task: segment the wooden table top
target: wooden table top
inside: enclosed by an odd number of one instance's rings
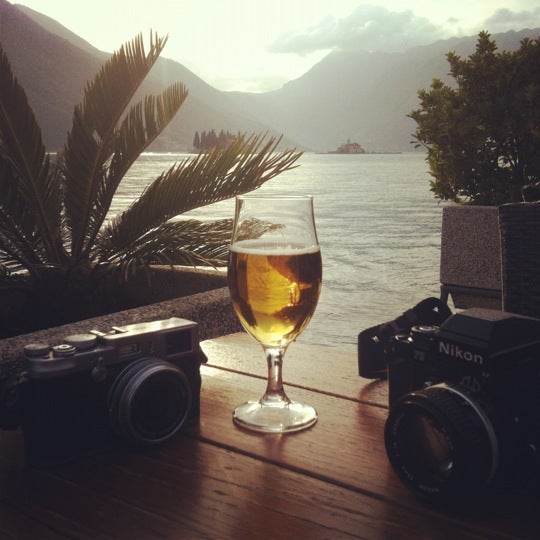
[[[265,389],[266,366],[261,347],[245,334],[235,334],[202,342],[209,361],[202,368],[201,421],[160,447],[142,451],[122,451],[110,448],[50,469],[38,470],[25,467],[21,431],[0,431],[0,538],[49,539],[65,538],[106,539],[208,538],[217,539],[330,539],[351,538],[396,539],[467,539],[540,538],[540,497],[519,497],[497,493],[455,510],[437,510],[418,501],[396,478],[387,460],[382,433],[387,412],[387,383],[359,378],[354,353],[293,342],[284,360],[284,379],[289,397],[314,405],[320,415],[317,424],[306,431],[285,435],[251,434],[232,425],[232,409],[241,402],[260,397]]]

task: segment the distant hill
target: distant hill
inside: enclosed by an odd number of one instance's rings
[[[405,115],[418,106],[417,90],[428,87],[434,77],[447,78],[448,66],[445,54],[452,50],[465,57],[474,51],[477,36],[446,40],[398,53],[333,52],[301,77],[286,84],[279,90],[262,94],[223,92],[212,87],[178,62],[161,57],[142,88],[144,93],[158,93],[175,80],[183,82],[189,90],[189,97],[169,127],[151,149],[158,151],[181,151],[191,148],[195,131],[223,130],[233,132],[267,132],[285,135],[287,144],[317,151],[329,151],[348,139],[358,142],[366,151],[385,152],[413,150],[410,141],[416,124]],[[0,40],[16,75],[24,86],[42,129],[47,149],[54,150],[60,148],[71,125],[73,106],[81,100],[85,82],[91,79],[109,54],[97,49],[49,17],[22,6],[15,6],[5,0],[0,0]],[[514,50],[523,37],[540,37],[540,29],[493,35],[499,49]]]
[[[40,124],[48,149],[57,150],[65,140],[65,134],[70,126],[74,106],[81,98],[85,82],[90,74],[95,73],[99,68],[101,62],[97,57],[83,51],[66,40],[51,34],[23,13],[4,0],[0,0],[0,40],[16,75],[24,87]]]
[[[301,77],[288,83],[276,91],[263,94],[250,94],[234,93],[234,97],[250,114],[310,148],[320,151],[327,151],[350,139],[358,142],[368,151],[410,151],[414,149],[410,143],[416,123],[405,115],[419,105],[417,94],[419,89],[429,87],[434,76],[448,81],[449,66],[446,59],[446,52],[454,51],[465,58],[474,52],[477,36],[439,41],[427,46],[413,48],[401,53],[332,52]],[[540,37],[540,29],[493,35],[499,50],[513,50],[519,47],[520,41],[526,37]]]
[[[5,0],[0,0],[0,41],[9,59],[15,74],[23,85],[41,127],[47,149],[51,151],[59,149],[65,142],[67,132],[71,125],[74,105],[82,100],[84,84],[93,77],[110,54],[98,50],[52,19],[22,6],[14,6]],[[191,148],[195,131],[224,129],[233,132],[274,132],[266,125],[246,115],[241,107],[232,102],[228,95],[213,88],[179,63],[161,57],[140,90],[145,93],[159,93],[172,82],[181,81],[186,85],[190,93],[188,98],[168,128],[154,144],[151,150],[160,151],[183,151]]]

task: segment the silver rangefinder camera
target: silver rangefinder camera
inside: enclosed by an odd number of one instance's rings
[[[25,346],[22,361],[12,373],[0,373],[0,428],[7,429],[23,428],[26,458],[29,463],[44,464],[59,462],[115,441],[147,445],[161,443],[171,438],[189,422],[198,418],[201,386],[200,365],[207,360],[200,347],[197,323],[179,318],[114,327],[105,333],[93,329],[90,333],[67,336],[62,343],[52,347],[44,343],[30,343]]]

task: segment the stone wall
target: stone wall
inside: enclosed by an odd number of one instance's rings
[[[443,285],[457,288],[470,289],[469,293],[451,292],[455,307],[484,307],[501,309],[501,253],[498,217],[498,208],[494,206],[449,205],[443,208],[441,240],[440,281]]]
[[[120,326],[134,323],[147,322],[175,317],[191,320],[199,323],[200,341],[243,330],[241,326],[231,304],[228,288],[221,288],[204,292],[168,300],[80,321],[56,327],[16,336],[0,340],[0,354],[5,358],[19,357],[25,344],[35,342],[44,342],[54,345],[62,342],[64,337],[71,334],[86,333],[93,329],[108,332],[112,326]]]

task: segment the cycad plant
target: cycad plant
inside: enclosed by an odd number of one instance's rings
[[[63,149],[54,158],[46,152],[39,127],[22,87],[12,73],[9,61],[0,44],[0,289],[19,295],[17,309],[27,318],[27,327],[51,326],[66,319],[84,318],[99,309],[99,292],[113,278],[126,280],[153,264],[182,265],[218,265],[225,261],[231,227],[230,220],[203,222],[191,219],[172,219],[187,211],[253,190],[280,173],[293,167],[300,154],[293,150],[277,153],[278,139],[259,136],[239,137],[228,148],[221,148],[178,163],[157,177],[131,206],[109,221],[107,215],[114,195],[122,179],[139,156],[156,138],[173,118],[189,94],[183,84],[175,83],[158,95],[133,103],[135,93],[162,52],[167,39],[151,33],[148,52],[140,35],[116,51],[85,89],[82,102],[75,107],[72,126]]]

